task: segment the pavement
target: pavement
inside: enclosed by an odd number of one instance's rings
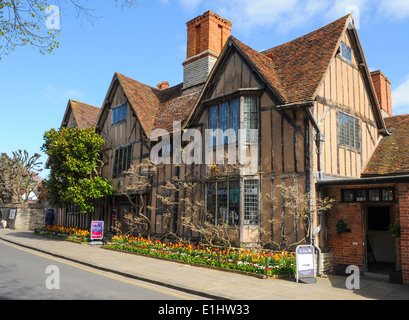
[[[383,280],[360,276],[360,289],[350,290],[346,288],[346,277],[331,275],[317,278],[317,282],[313,284],[296,283],[293,279],[261,279],[251,276],[226,271],[222,271],[170,261],[110,250],[105,249],[101,246],[82,244],[39,236],[29,231],[17,231],[9,229],[0,229],[0,240],[68,260],[131,278],[165,286],[174,289],[208,298],[220,300],[355,300],[409,300],[409,286],[393,284]]]

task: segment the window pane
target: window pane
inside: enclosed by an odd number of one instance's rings
[[[218,127],[218,108],[217,106],[213,106],[209,108],[209,129],[214,130],[216,130]],[[208,146],[215,146],[216,144],[216,138],[217,137],[213,136],[213,140],[212,138],[209,142],[210,145]]]
[[[234,130],[236,135],[236,141],[238,141],[238,132],[240,125],[240,100],[238,99],[234,100],[233,100],[230,105],[230,128]]]
[[[373,190],[369,190],[369,201],[380,201],[380,197],[378,188]]]
[[[227,180],[222,182],[218,182],[217,187],[217,222],[220,223],[227,223],[228,219],[228,205],[227,201],[228,191],[228,184]]]
[[[393,190],[391,189],[383,189],[382,192],[382,201],[393,201],[394,199]]]
[[[130,146],[127,148],[127,152],[126,167],[124,169],[125,171],[129,169],[132,163],[132,146]]]
[[[258,199],[258,180],[245,180],[244,183],[244,224],[258,224],[259,217],[258,210],[259,206]]]
[[[229,105],[227,102],[219,105],[219,129],[220,129],[225,133],[229,126]],[[228,141],[228,137],[226,135],[224,138],[224,144],[227,144]]]
[[[216,183],[209,183],[207,189],[207,221],[208,221],[214,224],[216,212]]]
[[[118,109],[113,109],[112,112],[112,124],[115,124],[117,121],[117,112],[116,110]]]
[[[355,148],[359,149],[361,146],[361,142],[359,141],[361,141],[359,133],[359,123],[358,119],[355,119]]]
[[[227,221],[229,225],[239,225],[239,208],[240,192],[239,181],[230,181],[229,186],[229,212],[228,221]]]
[[[360,147],[360,133],[359,120],[355,118],[342,113],[339,113],[339,140],[341,144],[354,148],[359,149]]]
[[[258,129],[258,122],[257,97],[244,97],[244,124],[246,131],[246,142],[255,142],[256,137],[255,137],[251,135],[251,131],[248,129]]]
[[[341,42],[341,55],[344,57],[346,57],[346,46],[344,42]]]
[[[355,200],[355,194],[354,190],[344,190],[344,201],[347,202],[354,202]]]
[[[367,197],[366,190],[356,190],[356,201],[360,202],[364,202],[367,201]]]
[[[122,115],[121,120],[126,120],[126,105],[123,105],[121,109],[122,109]]]

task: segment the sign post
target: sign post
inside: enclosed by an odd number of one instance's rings
[[[302,283],[312,284],[317,282],[315,275],[315,260],[314,247],[310,245],[305,245],[303,246],[298,246],[296,249],[296,279],[297,283],[301,282]]]
[[[92,221],[91,223],[91,227],[90,238],[91,240],[90,244],[93,245],[102,245],[103,243],[103,236],[104,222],[102,221]],[[98,241],[93,241],[96,240]]]

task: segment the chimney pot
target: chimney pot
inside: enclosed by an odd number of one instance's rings
[[[157,88],[161,90],[168,89],[169,87],[169,82],[167,81],[162,81],[162,82],[157,84]]]

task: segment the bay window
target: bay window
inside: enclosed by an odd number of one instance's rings
[[[212,130],[220,129],[223,132],[229,129],[233,130],[235,134],[235,142],[237,142],[239,137],[239,129],[246,129],[245,138],[245,142],[248,143],[255,141],[254,132],[250,129],[258,129],[258,96],[245,96],[242,100],[242,109],[241,106],[240,98],[233,99],[229,101],[210,106],[208,109],[208,128]],[[209,141],[210,147],[216,146],[217,139],[214,135],[213,138]],[[220,142],[225,145],[229,143],[228,136],[224,134],[224,139],[219,139]],[[243,114],[243,124],[240,126],[240,119],[241,109]]]
[[[244,220],[244,225],[257,225],[259,222],[259,195],[258,180],[244,180],[244,190],[240,190],[240,181],[235,179],[230,180],[221,180],[207,183],[206,193],[207,205],[207,215],[208,221],[214,224],[226,224],[230,226],[238,226],[240,223],[240,204],[241,192],[244,192],[244,210],[243,214]]]

